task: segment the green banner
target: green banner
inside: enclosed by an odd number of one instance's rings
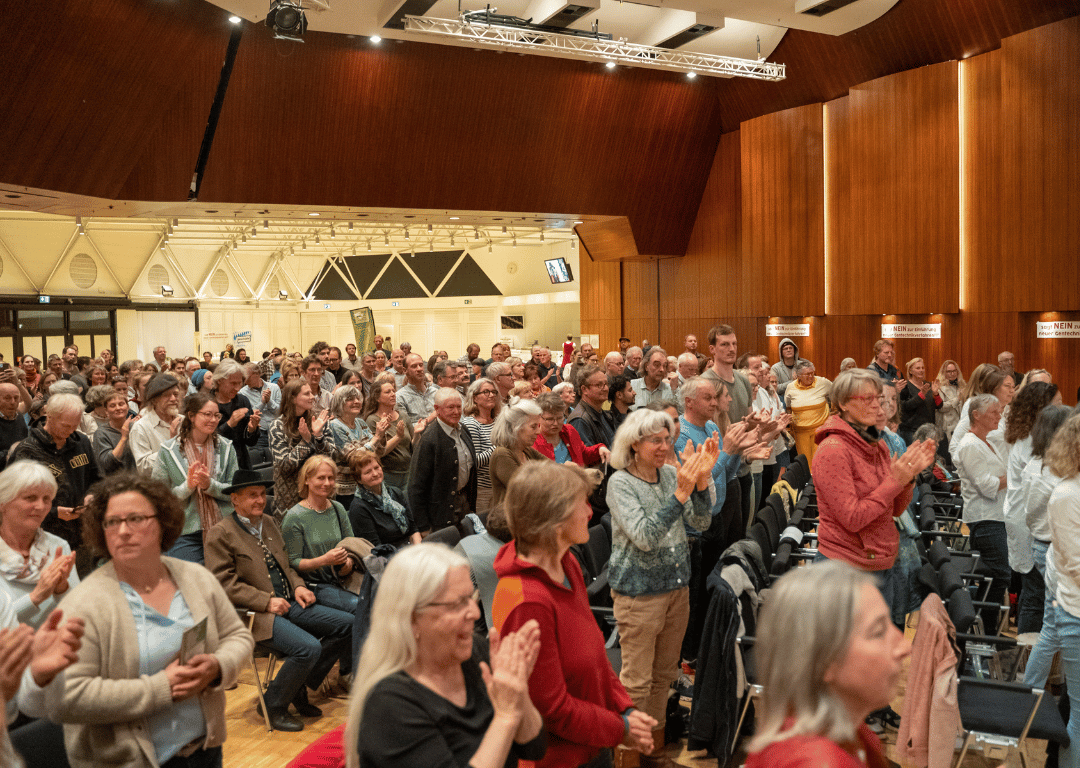
[[[374,339],[376,332],[372,311],[367,307],[349,310],[353,327],[358,351],[362,353],[374,350]]]

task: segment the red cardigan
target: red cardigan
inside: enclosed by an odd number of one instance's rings
[[[871,446],[840,416],[832,416],[818,430],[815,436],[818,446],[813,461],[812,473],[819,509],[819,549],[827,558],[842,560],[862,570],[881,571],[891,567],[898,553],[899,537],[893,518],[903,513],[911,499],[912,485],[903,486],[891,477],[889,470],[891,459],[883,440]]]
[[[842,746],[822,736],[803,735],[772,743],[763,750],[747,757],[745,768],[885,768],[890,764],[885,757],[881,742],[866,724],[860,724],[857,733],[858,743]],[[858,751],[865,753],[865,761],[856,756]]]
[[[540,568],[516,556],[515,542],[511,541],[501,548],[493,564],[500,579],[493,600],[493,622],[500,633],[515,631],[532,618],[540,624],[541,647],[529,684],[531,699],[543,717],[549,736],[547,753],[537,766],[577,766],[589,762],[604,748],[620,744],[626,731],[622,713],[635,706],[611,667],[606,654],[603,637],[589,607],[583,577],[577,561],[569,551],[563,556],[562,565],[571,587],[556,583]]]
[[[560,431],[560,437],[563,443],[567,448],[572,461],[581,467],[592,466],[600,462],[599,450],[602,445],[585,446],[576,429],[568,424],[564,424]],[[538,434],[533,447],[550,459],[555,460],[554,447],[546,440],[542,434]]]

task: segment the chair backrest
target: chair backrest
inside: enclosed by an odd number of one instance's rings
[[[430,534],[426,540],[427,542],[444,544],[453,548],[461,539],[461,533],[457,526],[448,526]]]
[[[928,548],[927,553],[929,561],[937,570],[942,563],[951,559],[951,556],[945,544],[940,539],[936,539]]]
[[[946,606],[950,617],[958,633],[969,633],[977,618],[970,592],[966,589],[954,590],[949,597]]]
[[[773,560],[774,546],[770,538],[768,530],[760,520],[756,520],[750,528],[749,537],[758,544],[761,549],[762,555],[762,559],[767,572],[771,569]]]
[[[937,521],[937,511],[932,496],[923,493],[920,497],[917,524],[920,531],[930,531],[935,529]]]

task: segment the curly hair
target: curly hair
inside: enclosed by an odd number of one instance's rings
[[[82,516],[82,529],[83,539],[96,557],[111,558],[111,554],[108,550],[103,523],[109,504],[113,497],[129,492],[139,493],[149,502],[155,511],[161,531],[160,547],[163,553],[174,544],[183,530],[184,518],[184,507],[179,499],[166,484],[161,481],[133,472],[120,472],[109,476],[95,484],[87,492],[93,497]]]
[[[1054,474],[1063,479],[1070,479],[1080,473],[1080,415],[1073,415],[1067,419],[1053,436],[1044,456],[1044,466],[1048,467]]]
[[[1052,402],[1058,393],[1057,385],[1044,382],[1034,382],[1021,389],[1009,409],[1005,425],[1004,436],[1006,443],[1014,444],[1018,441],[1028,437],[1040,411]]]

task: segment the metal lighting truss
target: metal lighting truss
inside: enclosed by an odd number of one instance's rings
[[[473,22],[463,19],[443,19],[406,15],[404,30],[412,32],[450,37],[506,48],[526,50],[542,54],[561,55],[675,71],[720,76],[736,76],[769,81],[779,81],[785,78],[786,65],[707,54],[658,48],[619,40],[610,40],[556,33],[524,27],[520,28]]]

